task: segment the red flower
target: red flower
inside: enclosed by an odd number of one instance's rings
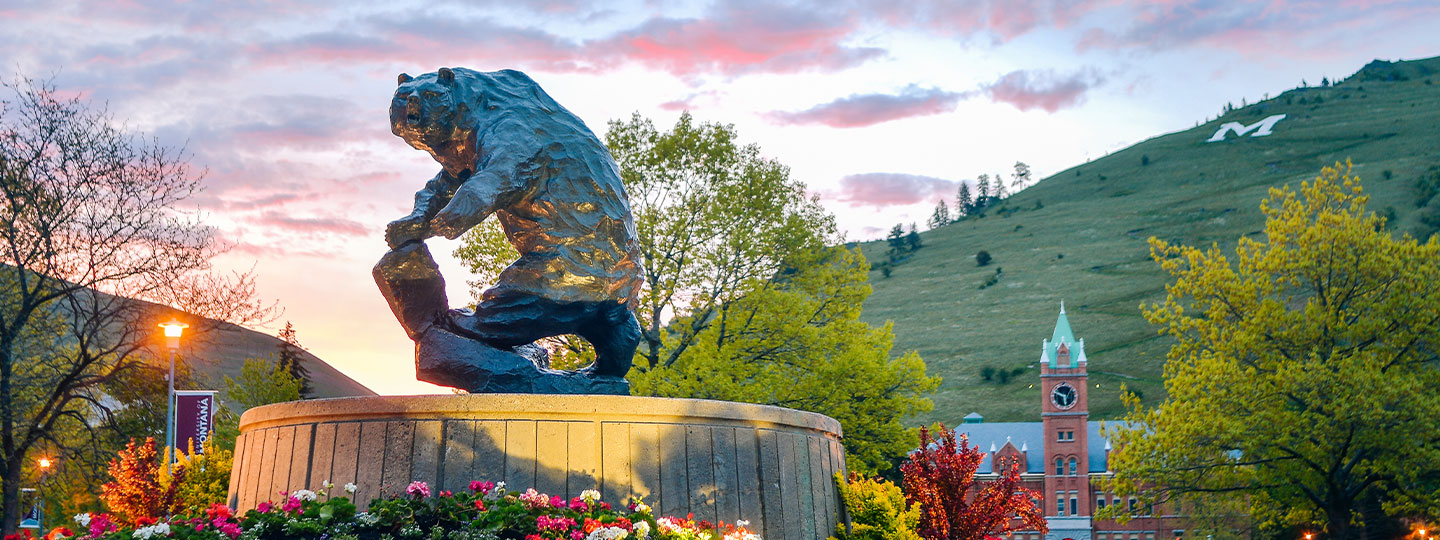
[[[475,508],[480,511],[485,511],[486,507],[483,500],[479,499],[475,499],[474,504]]]

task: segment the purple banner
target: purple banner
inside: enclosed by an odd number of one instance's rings
[[[203,445],[214,429],[213,421],[217,404],[215,391],[176,391],[176,448],[189,454],[194,453],[203,453]]]

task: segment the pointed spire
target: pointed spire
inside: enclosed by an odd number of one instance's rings
[[[1060,314],[1065,314],[1064,302],[1063,298],[1060,302]]]
[[[993,440],[992,443],[990,447],[989,452],[993,454],[997,451],[997,448]]]
[[[1112,450],[1111,442],[1107,438],[1104,446],[1104,450],[1108,451]]]
[[[1022,443],[1021,452],[1024,453],[1028,453],[1028,441]]]

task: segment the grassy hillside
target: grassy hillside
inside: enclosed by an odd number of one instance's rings
[[[967,413],[977,410],[989,421],[1039,420],[1040,391],[1034,388],[1041,342],[1051,334],[1062,299],[1077,337],[1085,340],[1089,362],[1091,418],[1108,418],[1120,414],[1119,391],[1122,382],[1152,403],[1163,397],[1162,368],[1170,344],[1141,318],[1139,305],[1163,298],[1164,277],[1148,256],[1148,237],[1195,245],[1217,243],[1230,251],[1241,235],[1260,235],[1264,220],[1257,207],[1270,186],[1293,185],[1316,176],[1322,166],[1351,158],[1370,198],[1371,211],[1395,210],[1392,231],[1429,234],[1416,211],[1414,181],[1440,162],[1440,58],[1394,63],[1374,62],[1335,87],[1298,88],[1268,100],[1245,106],[1196,128],[1152,138],[1106,157],[1059,172],[985,213],[923,234],[924,247],[893,267],[887,279],[878,269],[869,275],[874,290],[862,315],[871,324],[894,320],[897,351],[918,349],[933,373],[945,377],[933,413],[915,421],[957,423]],[[1287,114],[1266,138],[1229,135],[1223,142],[1205,143],[1224,122],[1250,124],[1275,114]],[[981,381],[980,371],[987,366],[1020,372],[1007,384]],[[862,247],[871,262],[885,261],[885,242],[869,242]],[[983,249],[994,257],[990,266],[977,267],[974,255]],[[1003,270],[994,286],[980,288],[999,268]]]

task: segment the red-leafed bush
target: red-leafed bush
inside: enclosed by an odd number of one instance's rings
[[[158,471],[161,461],[153,438],[147,438],[144,443],[139,445],[132,439],[116,458],[109,462],[108,471],[113,480],[102,485],[102,499],[110,510],[125,523],[134,525],[141,519],[164,517],[166,506],[166,491],[158,480]]]
[[[984,457],[977,447],[971,447],[963,433],[958,441],[953,431],[945,429],[942,423],[940,440],[932,439],[928,430],[922,428],[920,447],[901,468],[903,475],[903,490],[910,503],[920,505],[921,516],[917,532],[926,540],[983,540],[987,537],[999,537],[1015,530],[1039,530],[1042,534],[1049,531],[1039,506],[1043,499],[1037,494],[1021,486],[1019,463],[994,466],[1001,474],[998,480],[976,486],[975,475]]]

